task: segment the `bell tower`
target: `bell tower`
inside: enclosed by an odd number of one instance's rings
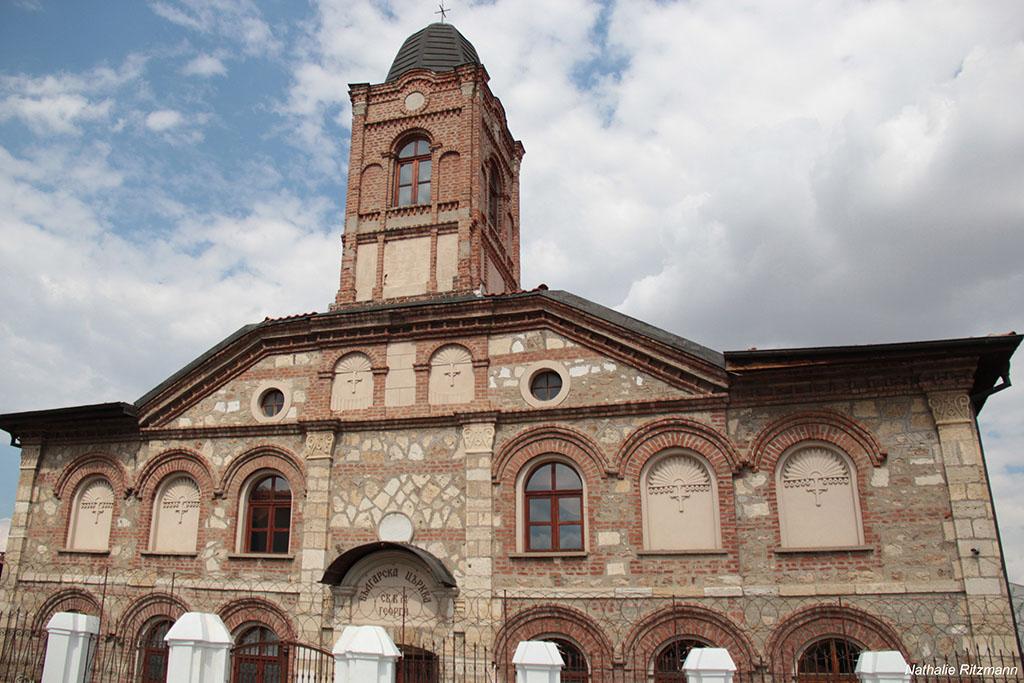
[[[353,115],[340,287],[332,309],[360,303],[478,292],[496,294],[520,289],[519,170],[525,147],[510,134],[502,105],[487,86],[489,78],[471,43],[449,23],[434,23],[410,36],[402,45],[383,84],[350,84]]]

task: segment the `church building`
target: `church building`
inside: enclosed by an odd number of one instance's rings
[[[719,352],[564,291],[521,288],[520,172],[526,149],[513,134],[476,49],[453,25],[437,22],[408,37],[382,82],[351,84],[352,126],[339,289],[328,310],[245,325],[133,403],[110,403],[1,415],[0,425],[21,449],[20,482],[0,588],[0,680],[35,671],[46,642],[42,629],[53,614],[67,610],[100,616],[93,681],[165,681],[167,629],[186,610],[217,613],[233,633],[232,681],[322,681],[327,653],[346,624],[383,625],[402,651],[401,682],[512,681],[511,656],[519,640],[555,641],[566,663],[562,681],[682,681],[681,662],[691,647],[727,647],[743,680],[847,680],[861,650],[900,650],[912,664],[1001,656],[1021,661],[977,417],[992,395],[1010,385],[1009,364],[1021,335],[855,346]]]

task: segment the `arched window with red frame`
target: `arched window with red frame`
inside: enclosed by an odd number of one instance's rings
[[[406,141],[401,145],[397,157],[395,183],[394,204],[399,207],[422,204],[429,204],[431,200],[431,183],[432,163],[430,146],[428,140],[423,137],[415,137]]]
[[[169,650],[165,638],[173,623],[171,619],[159,619],[150,625],[143,633],[141,641],[141,674],[140,679],[142,683],[165,683],[167,679],[167,670]]]
[[[249,489],[245,521],[245,538],[244,551],[250,553],[287,553],[289,549],[292,498],[290,487],[286,479],[279,474],[273,473],[259,477]]]
[[[565,462],[545,462],[535,467],[528,475],[524,489],[525,521],[525,547],[527,551],[541,552],[546,551],[580,551],[584,549],[583,492],[582,479],[576,470]]]

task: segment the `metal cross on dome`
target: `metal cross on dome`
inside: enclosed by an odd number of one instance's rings
[[[441,15],[441,23],[444,23],[447,16],[447,13],[451,11],[450,8],[446,8],[442,1],[439,5],[439,11],[434,13]]]

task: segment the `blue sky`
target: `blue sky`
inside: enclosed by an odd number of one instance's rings
[[[527,148],[522,174],[523,285],[565,288],[718,349],[876,342],[981,335],[1024,328],[1024,97],[1024,6],[1016,0],[725,3],[708,1],[496,0],[484,3],[452,2],[451,19],[476,47],[506,108],[511,129]],[[238,327],[266,316],[326,309],[336,288],[349,134],[348,83],[382,80],[403,38],[435,19],[431,2],[168,0],[96,3],[14,0],[0,4],[0,359],[0,412],[134,399]],[[1024,392],[1016,387],[991,398],[981,421],[1012,574],[1024,581]],[[12,509],[18,451],[0,448],[0,520]]]

